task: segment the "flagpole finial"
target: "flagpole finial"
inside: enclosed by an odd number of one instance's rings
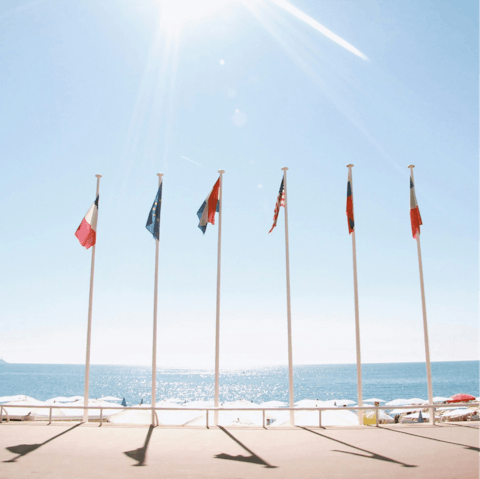
[[[415,165],[409,165],[409,166],[407,167],[411,169],[415,167]]]
[[[100,178],[103,176],[100,174],[96,174],[95,177]]]
[[[225,170],[218,170],[218,173],[223,174],[225,173]]]
[[[354,167],[354,165],[353,164],[352,164],[345,165],[349,168]]]
[[[157,173],[157,176],[162,177],[165,175],[162,173]]]
[[[287,167],[280,168],[284,171],[287,171],[288,169],[288,167]]]

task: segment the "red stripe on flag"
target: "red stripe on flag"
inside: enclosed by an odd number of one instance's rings
[[[351,195],[347,197],[347,203],[346,207],[347,221],[349,230],[349,234],[350,234],[354,231],[354,227],[352,227],[352,223],[354,225],[353,203],[352,195]]]
[[[94,246],[96,242],[96,232],[92,229],[91,225],[87,222],[85,218],[84,218],[81,223],[76,232],[75,235],[78,239],[81,245],[88,249],[92,246]]]
[[[420,225],[423,225],[418,206],[410,209],[410,213],[412,232],[413,238],[416,239],[418,234],[420,233]]]
[[[209,197],[207,206],[208,210],[208,222],[214,225],[215,223],[215,214],[217,209],[217,205],[219,200],[220,177],[215,184],[213,188]]]

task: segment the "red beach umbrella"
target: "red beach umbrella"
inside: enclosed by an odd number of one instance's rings
[[[470,395],[466,394],[458,394],[454,395],[449,399],[446,401],[449,403],[461,402],[474,401],[476,398]]]

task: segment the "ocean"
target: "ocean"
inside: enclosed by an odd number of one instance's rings
[[[0,397],[21,394],[43,401],[58,396],[83,396],[85,367],[80,365],[22,364],[0,364]],[[362,364],[363,399],[375,397],[388,401],[395,399],[428,398],[427,390],[426,369],[424,363],[389,363],[385,364]],[[285,366],[220,371],[220,402],[242,399],[259,403],[273,400],[288,401],[288,370]],[[295,401],[303,399],[317,399],[321,400],[344,399],[357,400],[356,364],[336,365],[307,365],[294,367],[294,381]],[[105,396],[125,397],[128,405],[151,402],[151,368],[139,366],[92,365],[90,369],[90,398],[99,398]],[[181,402],[214,400],[214,372],[209,370],[175,369],[157,369],[157,401],[164,399],[175,399]],[[457,393],[465,393],[479,397],[479,361],[457,361],[453,362],[432,362],[433,395],[447,397]]]

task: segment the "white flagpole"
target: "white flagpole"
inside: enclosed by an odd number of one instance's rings
[[[281,168],[284,172],[284,194],[285,198],[284,202],[285,218],[285,236],[286,258],[286,278],[287,300],[287,314],[288,336],[288,356],[289,378],[289,407],[294,408],[294,393],[293,370],[292,338],[291,317],[290,288],[289,250],[288,223],[288,209],[287,205],[288,201],[287,190],[287,173],[288,167]],[[291,425],[294,425],[294,413],[293,409],[290,413],[290,421]]]
[[[424,331],[424,336],[426,359],[427,380],[428,396],[429,404],[433,404],[433,394],[431,374],[431,369],[429,345],[426,305],[424,285],[423,271],[421,251],[420,240],[420,231],[419,231],[416,239],[419,265],[420,281],[422,304],[423,321]],[[429,409],[429,421],[432,425],[435,422],[433,410]],[[413,171],[414,165],[409,165],[408,167],[411,173],[411,180],[415,186]]]
[[[87,334],[86,363],[85,378],[84,401],[84,406],[88,408],[89,388],[90,355],[91,335],[92,307],[93,303],[94,270],[95,260],[95,256],[96,244],[92,246],[91,265],[90,286],[89,297],[88,321]],[[103,175],[99,174],[95,175],[97,179],[96,192],[96,197],[99,196],[99,187],[100,179]],[[83,422],[88,422],[88,410],[84,408],[83,417]],[[98,225],[97,228],[98,231]]]
[[[354,284],[355,312],[356,343],[357,378],[357,398],[358,406],[363,406],[362,384],[361,363],[360,335],[359,316],[358,288],[357,279],[356,247],[355,232],[355,227],[351,234],[352,238],[353,266]],[[358,415],[359,425],[363,425],[363,410],[358,410]],[[350,185],[352,196],[352,211],[354,214],[354,211],[353,180]],[[352,164],[346,165],[349,169],[349,178],[351,178],[351,169],[354,165]]]
[[[155,269],[154,294],[154,303],[153,326],[153,338],[152,361],[152,425],[156,426],[155,415],[156,393],[156,364],[157,342],[157,315],[158,307],[157,309],[158,295],[158,270],[159,248],[159,239],[156,239]],[[159,173],[157,175],[159,178],[159,188],[162,181],[163,174]]]
[[[216,332],[215,355],[215,388],[214,405],[217,409],[219,406],[219,359],[220,337],[220,290],[221,268],[221,238],[222,216],[223,204],[222,200],[223,190],[223,178],[224,170],[219,170],[220,178],[219,206],[218,235],[218,244],[217,267],[217,287],[216,310]],[[218,425],[218,410],[215,410],[214,417],[214,421],[215,425]]]

